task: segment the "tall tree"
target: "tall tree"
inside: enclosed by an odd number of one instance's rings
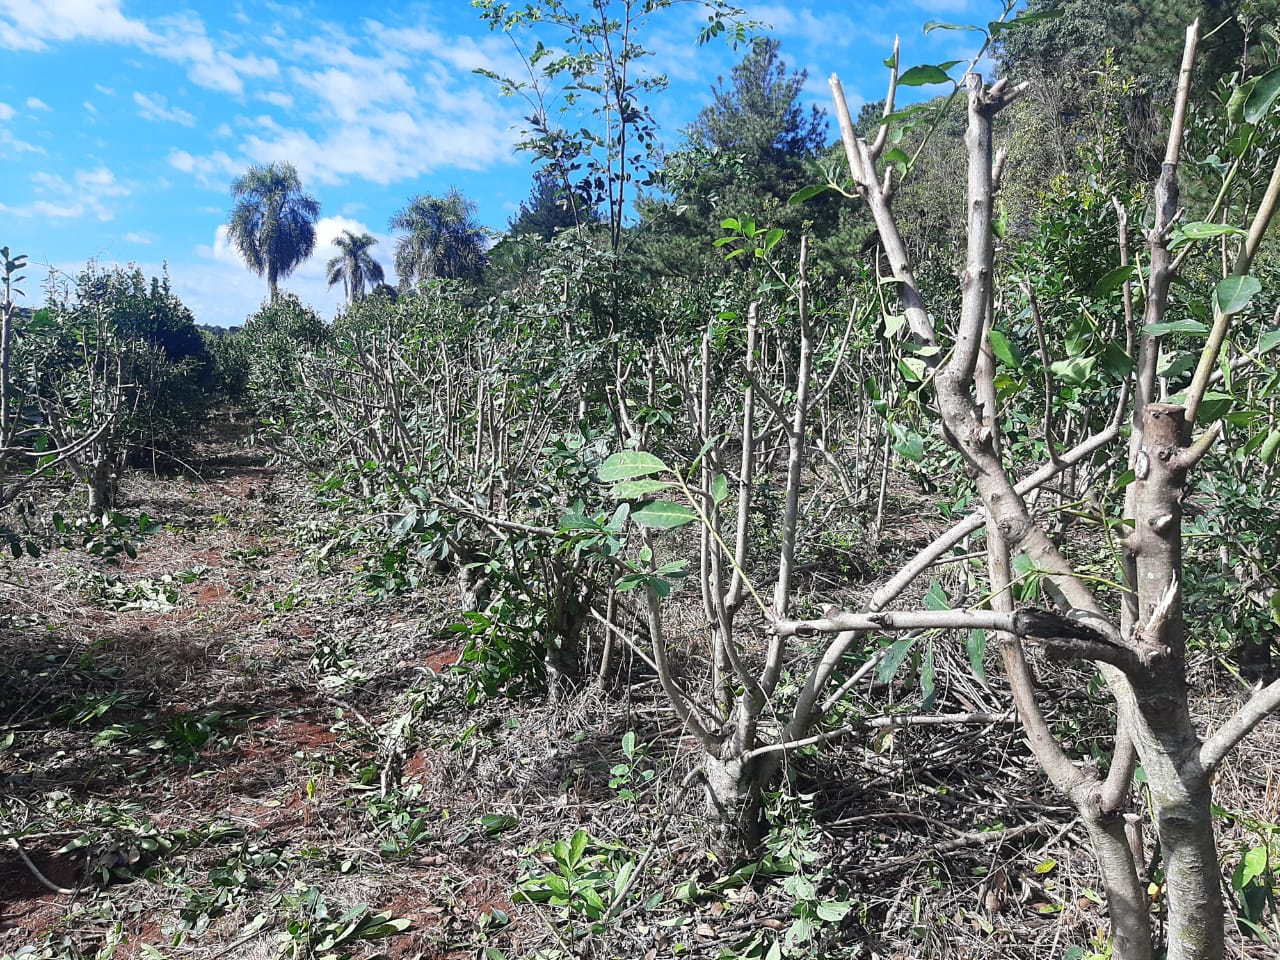
[[[410,287],[415,281],[430,278],[479,280],[488,261],[484,229],[473,219],[478,206],[453,187],[446,196],[420,195],[390,218],[390,228],[408,234],[397,240],[395,256],[396,269],[403,287]]]
[[[668,156],[658,179],[667,197],[639,204],[649,236],[647,260],[660,274],[696,276],[723,257],[712,250],[712,242],[720,236],[718,225],[725,217],[746,218],[794,233],[804,230],[821,239],[839,228],[840,206],[833,197],[821,197],[800,207],[787,205],[792,194],[822,177],[812,166],[827,144],[827,122],[824,112],[813,106],[806,109],[800,99],[808,74],[803,70],[792,72],[781,58],[779,41],[763,37],[713,90],[714,102],[704,108],[687,132],[686,147]]]
[[[535,172],[530,195],[521,205],[516,215],[509,222],[509,230],[512,236],[536,236],[549,241],[559,231],[598,222],[601,218],[598,208],[584,192],[567,189],[563,178],[549,166]]]
[[[798,158],[815,155],[825,147],[827,139],[827,123],[824,113],[815,106],[805,111],[798,99],[807,80],[807,70],[790,73],[779,55],[781,42],[772,38],[759,38],[747,56],[732,69],[730,83],[720,77],[712,104],[703,109],[689,130],[690,145],[731,154],[742,155],[750,167],[759,169],[777,166]]]
[[[231,184],[231,192],[236,201],[228,223],[230,239],[250,268],[260,276],[266,274],[271,302],[278,298],[278,281],[290,274],[313,253],[315,245],[315,225],[319,215],[320,203],[304,192],[296,168],[289,162],[253,166]]]
[[[369,251],[378,242],[370,233],[357,234],[348,229],[333,242],[341,252],[329,260],[327,266],[327,280],[330,287],[342,282],[349,305],[363,298],[366,285],[375,287],[385,280],[384,269]]]

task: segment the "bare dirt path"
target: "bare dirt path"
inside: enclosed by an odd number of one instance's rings
[[[120,511],[130,518],[137,555],[106,560],[67,549],[7,563],[0,579],[0,832],[9,844],[0,848],[0,955],[45,943],[49,956],[140,956],[144,947],[210,955],[244,938],[234,955],[248,955],[255,918],[272,938],[291,917],[300,923],[299,943],[361,902],[413,925],[382,945],[402,956],[449,956],[448,938],[438,934],[456,903],[469,912],[474,903],[439,894],[441,865],[409,843],[390,871],[377,853],[409,812],[388,801],[381,812],[382,727],[411,679],[457,655],[438,639],[440,620],[409,603],[373,608],[352,581],[312,559],[305,541],[309,494],[239,443],[244,428],[224,419],[198,445],[192,473],[164,479],[135,472],[124,483]],[[49,882],[75,892],[55,895],[22,863],[12,836]],[[426,761],[409,753],[409,776],[425,773]],[[317,520],[315,538],[330,534]]]

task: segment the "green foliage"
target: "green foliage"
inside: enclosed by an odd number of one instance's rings
[[[733,68],[731,82],[716,88],[714,103],[704,109],[689,130],[685,147],[665,158],[664,165],[652,179],[660,194],[647,197],[639,207],[644,221],[636,238],[644,257],[640,268],[657,273],[696,279],[699,273],[721,273],[724,269],[712,255],[711,242],[719,236],[716,225],[728,219],[767,223],[774,229],[795,235],[804,232],[822,242],[830,239],[840,227],[840,201],[832,194],[799,207],[787,201],[820,176],[816,162],[827,144],[827,120],[815,106],[804,112],[800,100],[807,72],[788,72],[775,39],[757,39],[744,59]]]
[[[817,956],[840,957],[855,955],[841,949],[839,933],[842,922],[855,905],[846,888],[835,880],[831,867],[823,865],[824,856],[818,845],[818,829],[813,817],[812,796],[790,796],[778,794],[773,797],[772,828],[764,843],[765,855],[757,862],[747,864],[731,874],[716,881],[714,888],[719,891],[766,879],[778,882],[791,904],[789,921],[781,930],[762,929],[722,950],[718,960],[779,960]]]
[[[509,234],[513,237],[535,237],[548,242],[563,230],[581,228],[597,222],[601,219],[599,211],[589,196],[577,192],[565,183],[565,178],[552,169],[545,167],[535,172],[530,197],[524,201],[509,223]]]
[[[443,197],[421,195],[414,197],[407,206],[393,215],[389,222],[390,229],[406,232],[396,242],[395,263],[402,290],[412,290],[415,282],[422,282],[433,278],[477,281],[481,279],[488,262],[485,233],[474,219],[477,205],[454,188]]]
[[[327,281],[330,287],[342,282],[349,304],[363,298],[366,286],[374,288],[383,283],[385,277],[383,268],[369,251],[377,242],[370,233],[356,234],[348,228],[333,241],[340,251],[338,255],[330,259],[326,267]]]
[[[297,960],[350,960],[369,943],[398,935],[410,927],[412,922],[387,912],[373,912],[366,904],[358,904],[346,910],[330,906],[320,888],[301,884],[293,893],[285,896],[282,904],[292,915],[285,923],[285,931],[279,935],[278,957]]]
[[[620,844],[602,841],[581,828],[570,839],[543,842],[535,846],[530,853],[551,860],[548,870],[540,859],[525,859],[521,865],[521,874],[512,896],[513,903],[544,904],[554,909],[557,920],[570,931],[599,934],[605,930],[626,901],[638,863],[633,853]]]
[[[303,354],[317,349],[330,340],[330,331],[318,314],[292,294],[284,293],[274,300],[261,306],[258,311],[248,318],[233,347],[248,358],[247,385],[258,408],[269,418],[282,416],[293,404],[300,388],[298,362]]]
[[[235,200],[228,222],[228,237],[251,271],[267,278],[270,299],[273,303],[278,297],[278,281],[288,276],[313,253],[315,245],[315,225],[320,209],[319,201],[304,193],[296,168],[288,162],[251,166],[247,172],[233,181],[230,192]]]
[[[666,77],[643,70],[644,62],[654,54],[640,43],[641,34],[681,5],[674,0],[601,0],[584,13],[565,0],[541,0],[521,8],[492,0],[472,0],[489,29],[509,34],[529,66],[529,79],[476,70],[497,83],[503,96],[523,99],[529,111],[520,148],[531,152],[558,183],[603,211],[608,224],[610,252],[620,251],[626,207],[634,198],[634,185],[648,169],[650,149],[656,145],[656,127],[647,98],[666,87]],[[741,19],[742,11],[723,0],[698,0],[707,22],[700,35],[700,43],[722,34],[744,43],[750,25]]]

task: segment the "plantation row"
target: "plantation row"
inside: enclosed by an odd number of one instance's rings
[[[310,480],[334,527],[323,557],[363,556],[363,589],[393,599],[450,579],[457,593],[447,618],[463,652],[438,692],[469,708],[502,700],[572,702],[590,688],[614,699],[656,681],[670,739],[696,754],[683,788],[698,790],[709,827],[704,841],[723,863],[758,857],[770,840],[769,799],[794,788],[794,764],[833,743],[932,725],[990,732],[1009,715],[974,705],[964,690],[998,691],[1021,725],[1032,757],[1087,834],[1101,880],[1114,958],[1222,958],[1228,938],[1223,869],[1246,935],[1266,939],[1275,912],[1270,855],[1241,871],[1215,847],[1212,787],[1234,748],[1280,704],[1270,646],[1276,620],[1276,405],[1280,262],[1266,234],[1280,200],[1280,38],[1270,29],[1215,88],[1196,66],[1200,27],[1186,32],[1177,79],[1149,96],[1173,107],[1156,134],[1127,123],[1135,90],[1113,62],[1080,97],[1091,113],[1060,137],[1071,151],[1050,164],[1034,103],[1043,85],[962,74],[953,95],[900,109],[904,89],[947,79],[956,64],[905,67],[890,57],[887,99],[854,119],[836,78],[831,80],[840,144],[828,147],[769,43],[757,45],[718,103],[636,203],[640,224],[622,228],[648,115],[594,143],[576,141],[596,179],[575,183],[565,132],[537,114],[528,145],[543,164],[542,212],[568,215],[543,233],[515,229],[465,276],[450,270],[446,235],[395,289],[356,296],[331,324],[287,293],[274,296],[235,333],[202,339],[165,282],[91,269],[42,309],[21,315],[5,295],[3,447],[13,551],[73,535],[97,550],[119,534],[114,484],[127,458],[181,459],[181,438],[204,407],[229,400],[252,407],[257,441]],[[542,78],[607,76],[601,117],[640,97],[581,20],[553,17],[583,61],[541,64]],[[857,923],[847,896],[807,897],[803,932],[756,941],[760,956],[798,955]],[[588,917],[587,936],[618,919],[636,863],[612,876],[613,902],[528,883],[524,895]],[[1059,21],[1010,11],[978,32],[1015,77],[1037,35]],[[89,487],[88,521],[77,526],[40,509],[36,481],[69,470]],[[1189,666],[1210,662],[1246,681],[1221,715],[1204,718]],[[731,210],[717,190],[744,179],[715,166],[730,156],[754,157],[757,195]],[[753,77],[783,106],[765,118],[747,108]],[[584,833],[555,853],[570,876],[588,841]],[[498,27],[521,29],[499,5],[480,5]],[[932,222],[938,210],[955,211],[964,228]],[[10,284],[24,264],[4,250]],[[621,772],[636,775],[634,736]]]

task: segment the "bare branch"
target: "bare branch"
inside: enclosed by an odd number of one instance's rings
[[[1198,757],[1200,766],[1206,774],[1214,771],[1232,749],[1254,730],[1264,719],[1280,707],[1280,679],[1265,686],[1257,688],[1243,706],[1202,744]]]

